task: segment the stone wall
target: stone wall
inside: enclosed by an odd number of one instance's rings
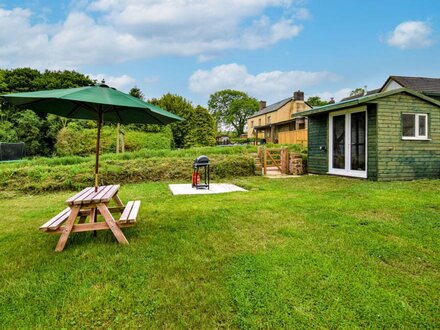
[[[304,170],[302,157],[300,154],[294,153],[290,153],[289,160],[289,174],[296,175],[303,175],[305,171]]]

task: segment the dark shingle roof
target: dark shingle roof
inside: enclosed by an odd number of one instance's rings
[[[248,118],[249,119],[255,117],[272,112],[276,111],[277,110],[292,100],[292,97],[281,100],[281,101],[278,102],[268,106],[258,111]]]
[[[406,88],[412,89],[416,91],[428,94],[440,94],[440,78],[415,77],[399,76],[390,76],[382,87],[381,90],[385,87],[390,80],[394,80],[401,85]]]

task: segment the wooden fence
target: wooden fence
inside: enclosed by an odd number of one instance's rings
[[[308,137],[307,129],[301,129],[303,130],[299,130],[284,132],[279,132],[278,135],[278,143],[281,144],[300,144],[305,146],[307,145]]]
[[[263,175],[266,175],[269,168],[278,170],[280,174],[287,174],[289,170],[289,152],[287,147],[279,148],[268,148],[264,147],[258,147],[258,157],[261,162],[263,170]]]

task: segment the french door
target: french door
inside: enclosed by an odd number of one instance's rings
[[[341,112],[329,114],[329,173],[333,174],[365,178],[367,177],[367,115],[366,111],[358,111],[356,112]]]

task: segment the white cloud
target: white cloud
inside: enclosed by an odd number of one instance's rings
[[[216,55],[208,54],[201,54],[197,56],[197,61],[200,63],[206,62],[216,59],[217,57]]]
[[[397,47],[403,50],[413,48],[422,48],[430,46],[433,42],[431,38],[432,30],[428,23],[420,21],[407,21],[399,24],[389,36],[386,40],[389,46]]]
[[[295,10],[295,14],[294,17],[301,20],[307,20],[311,18],[311,15],[307,8],[299,8]]]
[[[117,77],[109,75],[104,74],[100,73],[102,74],[91,75],[93,74],[88,74],[88,76],[92,79],[96,79],[99,84],[102,80],[105,80],[105,84],[106,84],[111,87],[113,87],[119,90],[123,91],[127,91],[133,87],[134,87],[136,80],[130,76],[126,75],[122,75]]]
[[[0,62],[9,67],[28,65],[40,68],[76,68],[81,65],[99,63],[112,63],[165,55],[198,56],[201,61],[228,49],[256,49],[294,38],[300,33],[302,26],[298,22],[307,16],[306,9],[296,10],[296,0],[223,0],[170,0],[166,1],[154,0],[102,0],[90,1],[78,0],[72,2],[66,19],[57,24],[49,24],[35,23],[38,15],[27,9],[17,8],[9,10],[0,8]],[[270,18],[265,15],[266,11],[275,8],[278,15]]]
[[[214,67],[210,70],[198,70],[192,74],[189,80],[189,89],[194,92],[206,96],[221,89],[235,89],[244,91],[255,97],[274,102],[291,95],[294,90],[306,90],[307,87],[316,86],[327,82],[331,82],[339,80],[338,76],[332,73],[325,71],[314,72],[298,71],[274,71],[258,73],[257,75],[250,74],[245,66],[234,63]]]

